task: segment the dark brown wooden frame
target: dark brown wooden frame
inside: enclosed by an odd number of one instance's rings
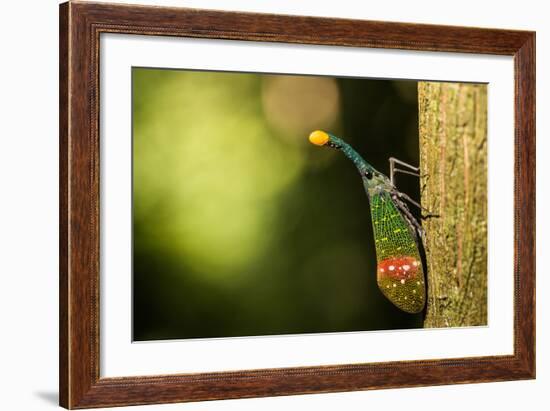
[[[83,408],[328,392],[525,379],[535,378],[535,33],[531,32],[367,21],[211,11],[188,9],[72,2],[60,5],[60,405],[69,408]],[[515,239],[514,273],[515,291],[514,316],[514,355],[503,356],[331,366],[117,378],[100,378],[99,369],[99,110],[99,58],[100,34],[108,32],[167,36],[262,41],[413,50],[494,54],[513,56],[515,64]]]

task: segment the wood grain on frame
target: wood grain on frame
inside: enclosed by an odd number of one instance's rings
[[[71,2],[60,5],[60,398],[60,405],[69,408],[82,408],[328,392],[509,380],[535,378],[535,36],[534,32],[275,15],[210,11],[191,9]],[[515,180],[514,355],[504,356],[291,368],[141,377],[100,378],[99,369],[99,120],[99,34],[109,32],[150,35],[262,41],[429,51],[479,53],[515,56]]]

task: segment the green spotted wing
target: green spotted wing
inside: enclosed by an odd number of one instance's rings
[[[377,261],[377,280],[378,286],[384,295],[398,308],[409,313],[419,313],[425,306],[425,279],[420,255],[414,232],[404,215],[400,212],[388,191],[382,191],[369,195]]]

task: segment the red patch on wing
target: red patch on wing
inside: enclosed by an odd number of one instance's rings
[[[421,261],[413,257],[405,256],[400,257],[396,257],[385,259],[378,264],[378,275],[382,277],[387,277],[400,280],[403,279],[411,279],[416,277],[421,266]]]

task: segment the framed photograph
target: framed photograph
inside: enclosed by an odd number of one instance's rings
[[[60,405],[70,409],[527,379],[535,378],[535,36],[534,32],[214,11],[178,8],[70,2],[60,5]]]

